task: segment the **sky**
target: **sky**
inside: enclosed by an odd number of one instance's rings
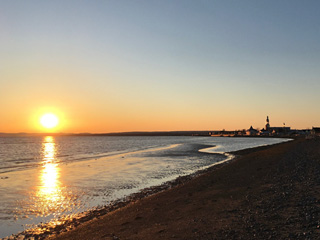
[[[45,132],[39,123],[40,116],[49,112],[57,115],[61,124],[53,130],[57,132],[76,133],[87,132],[98,133],[132,131],[218,130],[246,129],[250,127],[263,128],[268,114],[271,126],[289,126],[293,128],[309,128],[320,125],[320,111],[318,111],[320,82],[320,1],[270,0],[233,0],[201,0],[193,1],[185,0],[71,1],[51,1],[33,0],[25,1],[7,0],[0,3],[0,132]]]

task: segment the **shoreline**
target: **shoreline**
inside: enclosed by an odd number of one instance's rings
[[[287,144],[285,143],[263,146],[246,149],[234,152],[231,152],[231,154],[237,156],[229,161],[212,166],[204,170],[197,171],[197,172],[190,175],[183,176],[171,181],[165,183],[161,185],[144,189],[140,192],[133,194],[129,196],[123,200],[117,201],[110,206],[106,206],[101,209],[93,210],[88,212],[83,216],[79,218],[74,218],[69,220],[64,224],[48,228],[48,225],[45,232],[39,235],[34,235],[35,239],[42,239],[46,238],[53,239],[65,239],[65,234],[75,231],[80,227],[80,228],[88,224],[93,221],[97,221],[100,219],[102,219],[108,215],[113,215],[116,211],[121,211],[126,208],[152,197],[168,191],[174,191],[185,184],[192,184],[193,181],[206,175],[214,173],[224,167],[224,166],[236,161],[240,158],[249,153],[251,153],[263,151],[278,145]],[[25,240],[33,236],[24,232]],[[90,239],[90,236],[88,236],[83,239]],[[69,231],[64,231],[67,229]]]
[[[97,217],[80,225],[74,229],[55,236],[48,237],[47,239],[169,239],[288,239],[312,239],[317,238],[319,233],[320,200],[320,166],[319,162],[320,150],[320,139],[305,140],[300,139],[293,141],[272,145],[238,151],[233,154],[238,156],[235,160],[216,169],[208,171],[167,190],[135,201],[105,215]]]
[[[135,202],[148,197],[178,186],[183,184],[209,171],[213,171],[234,160],[234,156],[232,154],[224,153],[210,153],[202,152],[198,150],[197,153],[202,154],[225,155],[227,159],[216,162],[209,166],[204,167],[191,174],[182,175],[172,180],[165,181],[162,184],[144,188],[138,192],[129,195],[123,198],[114,201],[110,204],[100,207],[94,208],[90,210],[83,212],[77,214],[72,216],[65,216],[59,220],[64,223],[60,225],[56,225],[56,221],[51,222],[41,223],[36,227],[31,228],[21,232],[10,235],[17,239],[27,239],[31,238],[38,239],[45,239],[48,237],[56,236],[61,233],[66,232],[70,230],[75,228],[80,225],[108,214],[127,206]],[[6,237],[9,238],[10,236]]]

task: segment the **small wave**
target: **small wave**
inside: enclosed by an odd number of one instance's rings
[[[35,159],[39,159],[37,158],[18,158],[16,159],[9,159],[1,161],[4,162],[2,163],[9,162],[24,161],[34,161]]]

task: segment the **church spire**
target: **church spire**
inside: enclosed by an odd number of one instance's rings
[[[266,124],[266,130],[269,131],[270,129],[269,117],[267,115]]]

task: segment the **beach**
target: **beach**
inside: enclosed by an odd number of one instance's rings
[[[268,138],[231,138],[170,136],[166,137],[129,136],[125,137],[104,136],[52,137],[43,137],[1,138],[0,179],[0,195],[2,196],[0,210],[0,238],[21,234],[27,237],[47,236],[75,226],[142,198],[176,186],[202,173],[207,169],[230,161],[235,156],[225,153],[239,150],[284,142],[290,139]]]
[[[202,239],[316,239],[320,231],[319,227],[320,203],[320,168],[319,164],[320,154],[320,139],[298,139],[293,141],[270,146],[261,147],[234,152],[237,157],[230,163],[217,166],[198,176],[185,181],[171,188],[147,197],[131,201],[122,207],[103,215],[98,215],[91,220],[82,223],[70,230],[59,234],[47,237],[47,239]]]

